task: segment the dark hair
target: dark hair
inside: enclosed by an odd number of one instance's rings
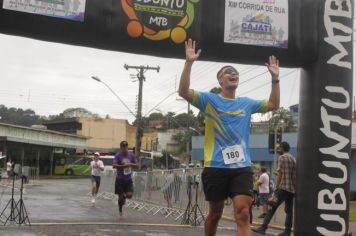
[[[216,77],[217,77],[218,80],[219,78],[220,77],[222,72],[227,68],[232,68],[237,71],[233,66],[229,65],[225,66],[223,66],[217,73]]]
[[[261,167],[261,169],[260,169],[262,173],[265,173],[267,171],[265,167]]]
[[[126,141],[121,141],[120,143],[120,147],[124,147],[128,146],[128,142]]]
[[[290,148],[290,146],[288,142],[283,141],[283,142],[280,143],[280,147],[282,148],[284,152],[289,152]]]

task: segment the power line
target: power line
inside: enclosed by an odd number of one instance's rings
[[[244,92],[240,94],[240,96],[243,95],[247,94],[256,90],[270,84],[272,82],[268,81],[270,82],[265,83],[250,90]],[[292,70],[292,71],[287,73],[284,75],[280,77],[280,79],[286,77],[291,74],[299,70],[297,70],[296,68],[296,70]]]
[[[117,95],[115,91],[111,89],[111,87],[106,84],[106,83],[96,76],[92,76],[91,78],[95,80],[104,84],[114,95],[126,108],[135,118],[135,113],[131,111],[131,110],[121,98]]]
[[[163,99],[151,109],[147,112],[146,113],[144,116],[148,116],[147,115],[161,104],[171,96],[175,94],[177,92],[174,92],[170,94]]]

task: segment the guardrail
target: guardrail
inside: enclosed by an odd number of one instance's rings
[[[24,184],[29,184],[33,185],[38,184],[39,178],[39,168],[35,167],[23,166],[19,172],[21,173],[16,173],[15,178],[15,186],[21,185],[20,184],[20,183],[21,177],[25,178],[24,179]],[[9,184],[12,180],[12,176],[8,176],[8,175],[5,168],[1,172],[1,179],[3,184]]]
[[[208,204],[205,199],[200,179],[202,168],[190,169],[158,170],[144,172],[133,172],[134,193],[133,198],[127,201],[127,207],[140,211],[144,211],[148,214],[156,215],[161,214],[167,217],[173,217],[176,221],[181,220],[185,224],[197,225],[201,223],[208,211]],[[102,176],[101,185],[98,197],[101,198],[111,200],[117,204],[117,195],[114,194],[114,187],[116,175],[116,170],[107,170]]]

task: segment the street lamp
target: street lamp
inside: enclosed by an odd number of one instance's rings
[[[196,129],[192,127],[189,127],[189,129],[195,132],[199,135],[201,135],[201,133]]]
[[[91,76],[92,79],[105,85],[112,93],[126,108],[136,119],[136,122],[138,117],[139,116],[135,114],[125,103],[116,93],[113,89],[98,77],[96,76]],[[138,122],[137,121],[136,133],[136,138],[138,134],[141,131],[140,122]],[[136,153],[135,153],[138,158],[139,158],[139,153],[137,147],[137,138],[136,140],[136,144],[135,149]],[[140,163],[140,168],[141,166],[141,161]],[[140,158],[139,160],[141,160]]]
[[[105,85],[112,93],[125,107],[135,118],[136,116],[135,114],[125,103],[116,93],[113,89],[98,77],[96,76],[91,76],[92,79]]]

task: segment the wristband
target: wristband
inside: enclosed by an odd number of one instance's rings
[[[278,79],[276,80],[272,80],[272,84],[277,84],[281,81]]]

